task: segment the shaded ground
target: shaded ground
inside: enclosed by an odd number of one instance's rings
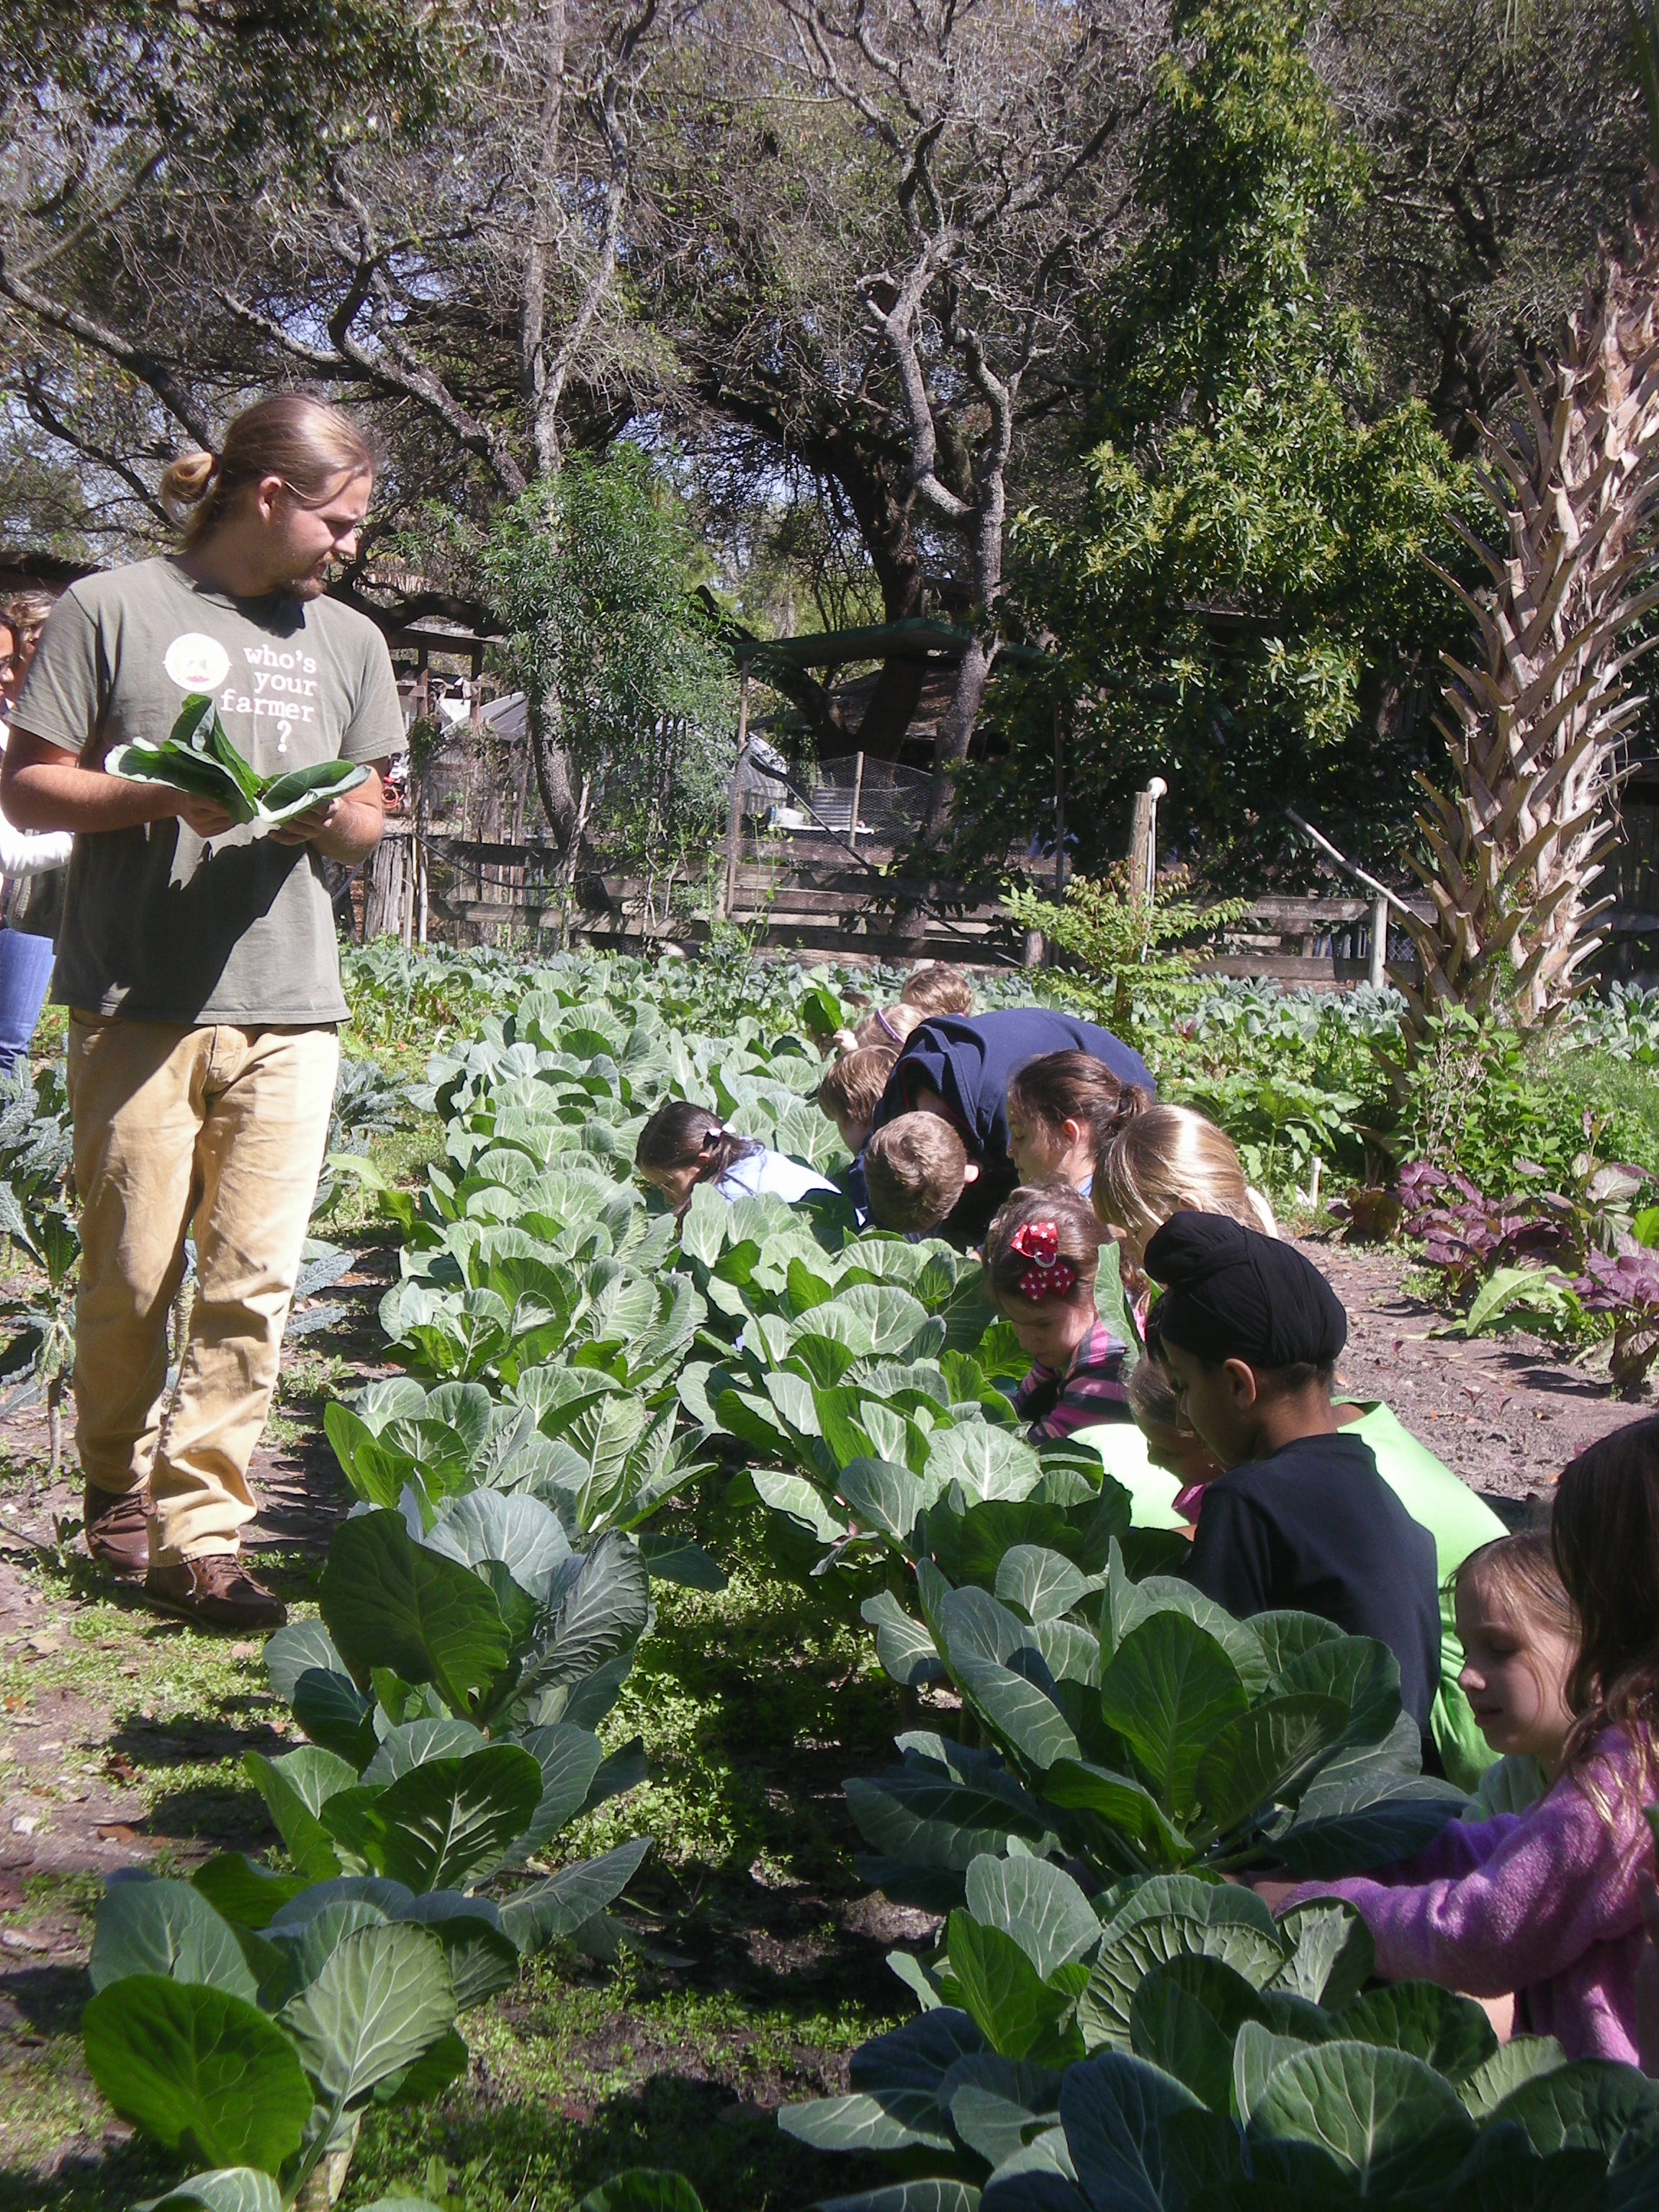
[[[701,1530],[736,1570],[721,1596],[668,1591],[610,1733],[645,1736],[653,1780],[568,1835],[573,1857],[647,1831],[658,1847],[630,1892],[659,1949],[611,1971],[564,1954],[540,1960],[507,1997],[467,2021],[474,2060],[465,2081],[428,2112],[371,2118],[344,2201],[349,2209],[395,2185],[470,2208],[564,2206],[625,2164],[680,2167],[714,2212],[795,2207],[875,2179],[877,2168],[811,2154],[777,2130],[778,2103],[842,2087],[849,2051],[910,2008],[883,1959],[928,1923],[866,1896],[852,1869],[841,1780],[885,1760],[887,1739],[915,1717],[878,1672],[863,1632],[825,1620],[823,1601],[745,1568],[743,1540],[715,1526]],[[86,1562],[75,1539],[79,1490],[69,1481],[27,1492],[45,1459],[45,1420],[27,1414],[0,1425],[0,2212],[124,2205],[166,2185],[167,2168],[131,2146],[84,2075],[77,2037],[92,1908],[106,1875],[123,1864],[185,1870],[216,1849],[266,1850],[276,1839],[239,1766],[245,1751],[282,1749],[289,1717],[266,1691],[258,1644],[210,1638],[152,1614]],[[1516,1498],[1541,1492],[1572,1451],[1638,1413],[1526,1336],[1471,1344],[1435,1334],[1442,1317],[1403,1291],[1401,1255],[1307,1241],[1350,1309],[1352,1336],[1340,1371],[1356,1394],[1381,1396],[1474,1487]],[[371,1246],[347,1292],[356,1310],[289,1360],[278,1415],[255,1470],[263,1510],[252,1534],[260,1569],[294,1606],[306,1606],[346,1493],[319,1430],[322,1394],[374,1370],[374,1306],[392,1255]]]

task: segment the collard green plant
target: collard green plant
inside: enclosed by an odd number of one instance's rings
[[[417,1896],[393,1881],[343,1881],[309,1887],[239,1874],[233,1860],[211,1862],[194,1883],[130,1872],[112,1881],[99,1908],[89,1971],[94,1993],[82,2021],[88,2068],[117,2112],[172,2151],[207,2166],[158,2203],[205,2207],[205,2212],[283,2212],[326,2161],[336,2187],[351,2155],[362,2112],[372,2105],[417,2104],[439,2094],[469,2063],[457,2018],[512,1981],[520,1950],[493,1905],[450,1891]]]
[[[108,773],[122,780],[161,785],[222,806],[235,823],[269,829],[281,826],[312,808],[359,787],[368,777],[366,767],[343,760],[322,761],[274,776],[262,776],[243,758],[227,735],[214,701],[202,694],[188,695],[167,738],[159,747],[135,742],[113,748],[104,764]]]
[[[267,1670],[312,1741],[276,1759],[250,1753],[245,1760],[298,1871],[309,1881],[367,1876],[394,1881],[419,1894],[511,1881],[541,1856],[568,1820],[645,1778],[637,1742],[607,1758],[594,1730],[615,1700],[651,1615],[645,1564],[627,1538],[608,1534],[586,1556],[572,1552],[557,1516],[534,1498],[481,1491],[447,1502],[425,1528],[416,1509],[358,1513],[337,1533],[321,1581],[322,1620],[286,1627],[266,1645]],[[604,1916],[647,1848],[641,1838],[607,1855],[502,1893],[501,1919],[523,1948],[534,1935],[578,1933],[588,1945],[611,1948],[616,1932]]]
[[[1277,2201],[1335,2209],[1371,2204],[1450,2212],[1479,2206],[1614,2204],[1632,2212],[1659,2186],[1659,2087],[1623,2065],[1568,2061],[1552,2039],[1524,2037],[1501,2046],[1480,2005],[1431,1984],[1368,1985],[1373,1955],[1365,1926],[1346,1905],[1314,1900],[1276,1919],[1253,1892],[1180,1874],[1123,1885],[1091,1899],[1063,1869],[1038,1858],[978,1855],[968,1864],[963,1896],[930,1960],[896,1954],[890,1962],[922,2003],[918,2017],[854,2054],[848,2095],[784,2108],[783,2127],[819,2149],[895,2152],[941,2171],[841,2203],[842,2212],[933,2212],[951,2189],[997,2212],[1241,2212]]]
[[[1071,1860],[1101,1886],[1124,1876],[1279,1863],[1297,1874],[1328,1877],[1406,1856],[1428,1842],[1463,1801],[1461,1791],[1423,1778],[1418,1730],[1400,1708],[1398,1664],[1385,1647],[1304,1613],[1278,1612],[1237,1622],[1176,1576],[1131,1580],[1114,1537],[1102,1571],[1021,1528],[1012,1510],[973,1535],[980,1580],[956,1588],[932,1558],[916,1564],[916,1619],[878,1597],[870,1606],[883,1662],[902,1680],[937,1672],[953,1684],[992,1747],[981,1749],[921,1732],[900,1738],[901,1768],[848,1783],[848,1809],[878,1855],[866,1870],[888,1893],[943,1909],[960,1897],[964,1869],[980,1851],[1012,1848]]]

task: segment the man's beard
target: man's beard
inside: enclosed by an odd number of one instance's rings
[[[291,582],[287,588],[290,596],[300,600],[307,600],[325,595],[330,580],[330,571],[325,568],[319,570],[313,569]]]

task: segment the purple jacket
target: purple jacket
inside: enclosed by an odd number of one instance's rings
[[[1644,1793],[1629,1739],[1617,1729],[1601,1735],[1584,1768],[1559,1781],[1536,1807],[1474,1825],[1453,1820],[1422,1854],[1370,1876],[1299,1886],[1286,1905],[1318,1897],[1340,1897],[1358,1909],[1375,1940],[1378,1972],[1389,1980],[1425,1979],[1480,1997],[1516,1992],[1516,2032],[1555,2036],[1571,2059],[1595,2057],[1638,2065],[1635,1980],[1645,1940],[1639,1892],[1654,1880],[1654,1843],[1643,1815]]]

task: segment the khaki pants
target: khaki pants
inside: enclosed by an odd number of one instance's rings
[[[156,1564],[238,1549],[239,1529],[257,1510],[246,1479],[277,1377],[280,1352],[325,1148],[339,1060],[332,1029],[189,1026],[75,1014],[70,1018],[67,1066],[83,1251],[77,1301],[74,1379],[79,1458],[88,1483],[118,1495],[150,1485]],[[198,1289],[178,1383],[162,1423],[169,1310],[183,1280],[186,1234],[196,1238]]]

